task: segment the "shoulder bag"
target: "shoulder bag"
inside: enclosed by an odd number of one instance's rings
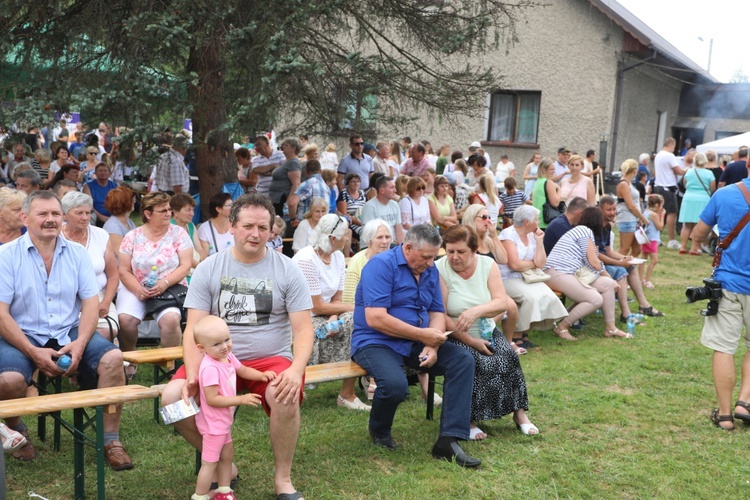
[[[595,281],[599,276],[586,265],[584,265],[575,271],[574,275],[578,278],[581,283],[585,285],[589,285]]]
[[[182,321],[186,321],[186,312],[183,306],[188,289],[186,285],[176,284],[171,286],[160,296],[149,298],[145,303],[145,309],[146,315],[154,315],[163,310],[170,307],[175,307],[180,310]]]
[[[546,224],[549,224],[553,220],[561,215],[565,212],[566,208],[565,202],[561,200],[557,206],[558,207],[552,207],[549,201],[546,191],[546,187],[548,180],[545,180],[545,184],[543,189],[545,194],[545,203],[543,204],[542,211],[543,219]]]
[[[524,282],[530,284],[534,283],[545,282],[549,280],[551,276],[547,274],[539,268],[534,268],[521,272]]]

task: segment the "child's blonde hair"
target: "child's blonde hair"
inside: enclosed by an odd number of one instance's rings
[[[651,194],[648,198],[647,203],[647,207],[648,209],[652,209],[657,205],[662,205],[662,207],[664,203],[664,199],[662,195],[656,194]]]
[[[281,229],[282,234],[286,227],[286,222],[279,216],[275,216],[273,226],[280,229]]]
[[[329,183],[335,180],[337,176],[337,171],[332,169],[323,169],[321,173],[322,178],[323,178],[326,183]]]

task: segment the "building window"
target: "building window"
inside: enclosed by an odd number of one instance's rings
[[[491,94],[490,99],[490,107],[488,129],[488,141],[515,144],[537,144],[541,92],[511,91],[502,91]]]

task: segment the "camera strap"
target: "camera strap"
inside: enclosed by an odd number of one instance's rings
[[[720,241],[717,245],[713,261],[713,267],[717,268],[720,264],[723,251],[726,250],[742,230],[750,221],[750,209],[728,235]],[[746,187],[742,181],[739,181],[736,185],[744,197],[747,204],[750,208],[750,190]]]

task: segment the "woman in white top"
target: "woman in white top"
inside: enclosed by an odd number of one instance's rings
[[[532,269],[544,269],[546,262],[546,254],[542,241],[545,234],[538,228],[538,209],[528,205],[522,205],[514,211],[513,225],[500,232],[499,238],[507,255],[508,263],[499,265],[506,292],[518,305],[518,319],[515,326],[514,342],[519,345],[523,344],[530,328],[537,330],[547,330],[552,328],[552,322],[557,321],[567,316],[568,312],[552,290],[544,282],[526,283],[520,273]]]
[[[312,244],[310,238],[314,230],[323,216],[329,212],[329,206],[328,201],[322,198],[316,197],[311,202],[306,213],[304,214],[303,219],[296,228],[294,232],[292,249],[296,253],[306,246]]]
[[[198,228],[197,235],[202,248],[203,255],[210,256],[226,249],[231,248],[234,244],[234,238],[230,230],[229,216],[232,205],[232,198],[230,194],[221,192],[216,194],[210,199],[209,210],[213,217],[205,222]]]
[[[61,233],[65,239],[82,245],[87,251],[91,258],[99,287],[99,319],[96,330],[106,339],[113,341],[118,332],[116,320],[118,314],[113,301],[119,285],[119,273],[113,249],[110,244],[109,234],[103,229],[90,224],[93,201],[89,195],[76,191],[71,191],[64,196],[61,203],[66,223],[63,227]]]
[[[525,181],[524,188],[524,192],[530,199],[537,177],[537,172],[539,164],[542,159],[542,155],[539,153],[535,153],[532,157],[531,161],[527,164],[524,170],[523,175],[523,180]]]
[[[402,224],[405,234],[412,226],[424,223],[430,223],[431,218],[428,200],[425,195],[426,184],[420,177],[411,177],[406,184],[407,195],[399,203],[401,211]]]
[[[491,173],[484,173],[477,181],[476,188],[476,192],[471,199],[471,204],[480,204],[486,207],[492,223],[493,234],[496,234],[495,229],[497,225],[498,216],[502,205],[497,194],[494,178]]]
[[[321,168],[328,169],[335,169],[338,167],[339,161],[336,151],[336,147],[334,143],[329,143],[326,147],[323,153],[320,154],[320,158]]]
[[[354,305],[342,301],[346,266],[344,257],[341,251],[345,245],[348,226],[346,219],[336,214],[327,214],[321,218],[311,236],[311,245],[306,246],[294,255],[293,260],[300,268],[308,284],[313,305],[311,310],[313,325],[316,335],[311,356],[308,363],[309,366],[350,360],[351,337],[353,329],[353,313]],[[355,394],[355,378],[344,379],[337,401],[337,405],[356,410],[370,411],[371,407],[363,403]],[[332,332],[323,331],[328,323],[339,320],[343,323]]]
[[[589,207],[583,210],[579,224],[561,237],[548,255],[545,270],[551,277],[547,284],[554,290],[558,290],[575,303],[568,316],[560,322],[554,330],[555,334],[564,339],[572,341],[577,340],[568,331],[569,325],[601,308],[605,323],[605,337],[616,337],[631,338],[630,334],[617,329],[615,322],[615,293],[619,286],[607,273],[599,257],[594,237],[603,230],[603,212],[597,207]],[[584,268],[595,274],[597,278],[589,284],[584,284],[575,274]]]

